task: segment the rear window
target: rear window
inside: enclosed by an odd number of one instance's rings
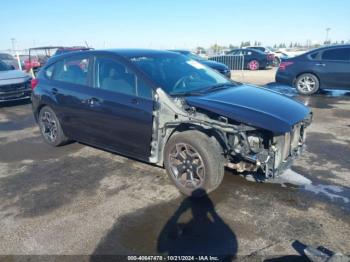
[[[265,52],[265,48],[263,47],[252,47],[252,49],[255,49],[260,51]]]
[[[322,59],[325,60],[329,60],[346,61],[350,61],[350,48],[341,48],[337,49],[333,49],[324,51],[322,55]]]

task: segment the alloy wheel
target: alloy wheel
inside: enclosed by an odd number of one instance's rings
[[[258,70],[259,68],[259,62],[255,60],[252,60],[254,61],[249,62],[248,66],[250,70]]]
[[[41,115],[40,122],[40,128],[43,135],[48,141],[53,142],[55,141],[57,137],[58,131],[57,123],[54,117],[50,112],[46,111]]]
[[[205,178],[205,168],[204,163],[201,156],[196,149],[188,144],[184,143],[177,143],[170,152],[169,157],[169,162],[170,166],[171,174],[175,179],[176,183],[186,188],[192,189],[200,187],[203,183]]]
[[[297,86],[299,90],[305,93],[309,93],[314,91],[316,87],[316,82],[312,77],[308,76],[305,76],[298,80]]]

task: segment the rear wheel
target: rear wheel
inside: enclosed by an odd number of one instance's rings
[[[53,146],[60,146],[66,144],[69,140],[64,134],[58,119],[56,115],[52,109],[48,106],[45,106],[40,110],[38,120],[40,130],[45,142]]]
[[[210,138],[202,132],[192,130],[179,133],[172,136],[166,144],[164,152],[164,162],[168,175],[180,191],[186,195],[191,196],[199,197],[216,189],[220,184],[224,175],[224,168],[225,160],[221,147],[215,138]]]
[[[248,63],[248,69],[250,70],[254,70],[252,71],[257,70],[260,68],[260,65],[258,61],[257,60],[253,60]]]
[[[318,78],[314,75],[310,73],[306,73],[301,75],[296,79],[295,83],[295,87],[300,94],[306,95],[310,95],[315,93],[319,90],[320,84]]]

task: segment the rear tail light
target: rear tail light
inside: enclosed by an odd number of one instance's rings
[[[293,62],[281,62],[279,66],[279,69],[282,70],[286,70],[287,67],[295,63]]]
[[[31,82],[31,86],[32,90],[34,90],[38,84],[39,82],[39,80],[37,79],[32,79]]]

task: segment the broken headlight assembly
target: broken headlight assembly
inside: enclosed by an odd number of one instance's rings
[[[262,149],[262,137],[254,135],[250,135],[246,137],[251,151],[255,153],[259,153]]]

